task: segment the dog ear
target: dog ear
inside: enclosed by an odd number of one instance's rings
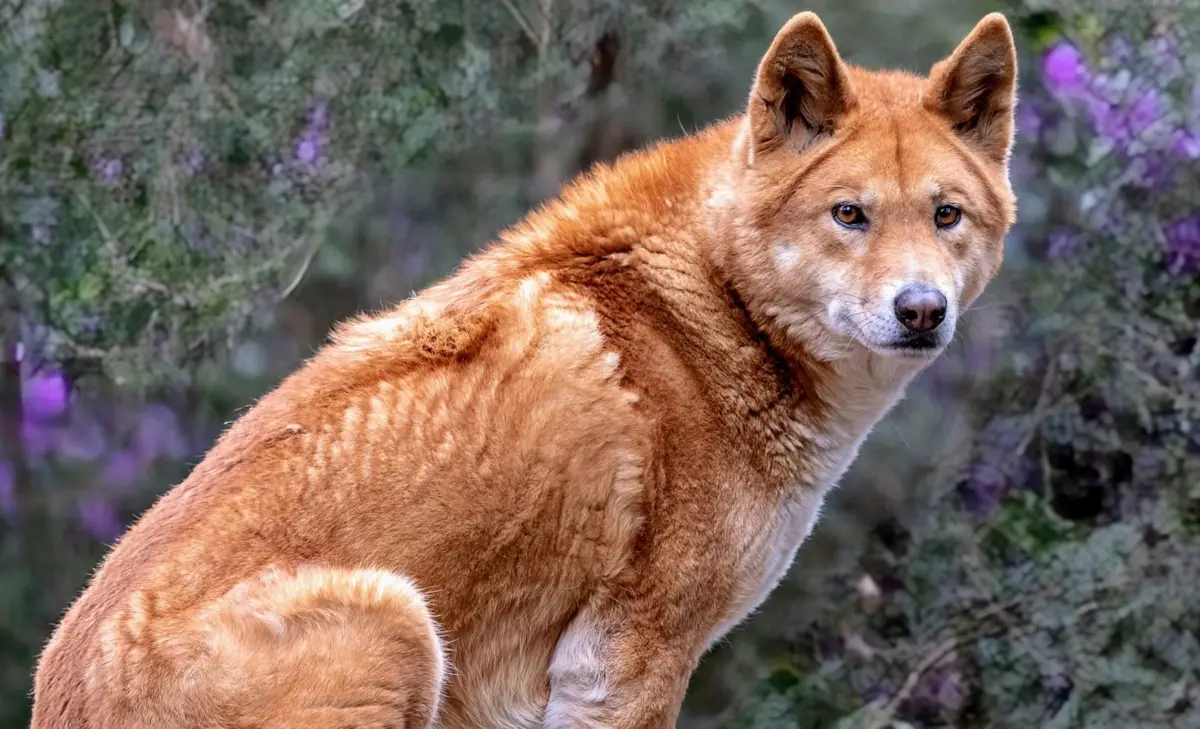
[[[794,16],[780,30],[759,65],[748,103],[747,120],[751,155],[785,146],[800,150],[833,131],[839,119],[856,104],[848,71],[824,25],[813,12],[805,12]]]
[[[1013,119],[1017,92],[1017,57],[1012,33],[1006,18],[1000,13],[991,13],[983,18],[950,56],[934,65],[930,73],[923,102],[926,109],[946,117],[959,135],[993,162],[1003,165],[1007,163],[1013,145],[1015,126]]]

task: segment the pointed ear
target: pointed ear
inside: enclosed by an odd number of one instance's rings
[[[928,110],[947,117],[958,134],[997,164],[1006,164],[1012,148],[1014,133],[1014,110],[1016,103],[1017,57],[1012,33],[1006,18],[1000,13],[991,13],[983,18],[969,35],[950,56],[934,65],[930,73],[923,104]]]
[[[747,108],[750,155],[785,146],[800,150],[833,131],[839,119],[855,105],[855,99],[847,69],[825,27],[814,13],[804,12],[792,17],[778,33],[759,65]]]

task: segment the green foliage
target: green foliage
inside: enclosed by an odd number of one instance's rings
[[[593,57],[605,34],[619,28],[627,52],[621,61],[635,77],[668,57],[698,57],[696,39],[737,18],[741,2],[655,3],[624,7],[607,3],[367,2],[210,0],[167,4],[138,0],[67,2],[30,0],[5,9],[7,30],[0,42],[0,118],[4,122],[0,185],[6,213],[0,233],[0,259],[5,261],[2,294],[30,352],[48,360],[81,359],[102,364],[110,378],[128,389],[187,379],[190,364],[224,349],[256,321],[261,325],[305,271],[333,221],[354,212],[381,176],[487,138],[511,137],[528,152],[540,113],[575,114],[596,83]]]

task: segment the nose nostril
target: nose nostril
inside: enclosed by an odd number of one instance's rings
[[[935,289],[925,286],[910,286],[899,293],[894,302],[894,307],[897,318],[911,331],[926,332],[933,330],[945,319],[947,302],[943,294]]]

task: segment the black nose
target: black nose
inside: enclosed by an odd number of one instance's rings
[[[912,285],[901,290],[894,300],[894,309],[897,317],[907,329],[916,332],[928,332],[934,330],[944,320],[947,307],[947,300],[943,294],[935,288],[925,285]]]

